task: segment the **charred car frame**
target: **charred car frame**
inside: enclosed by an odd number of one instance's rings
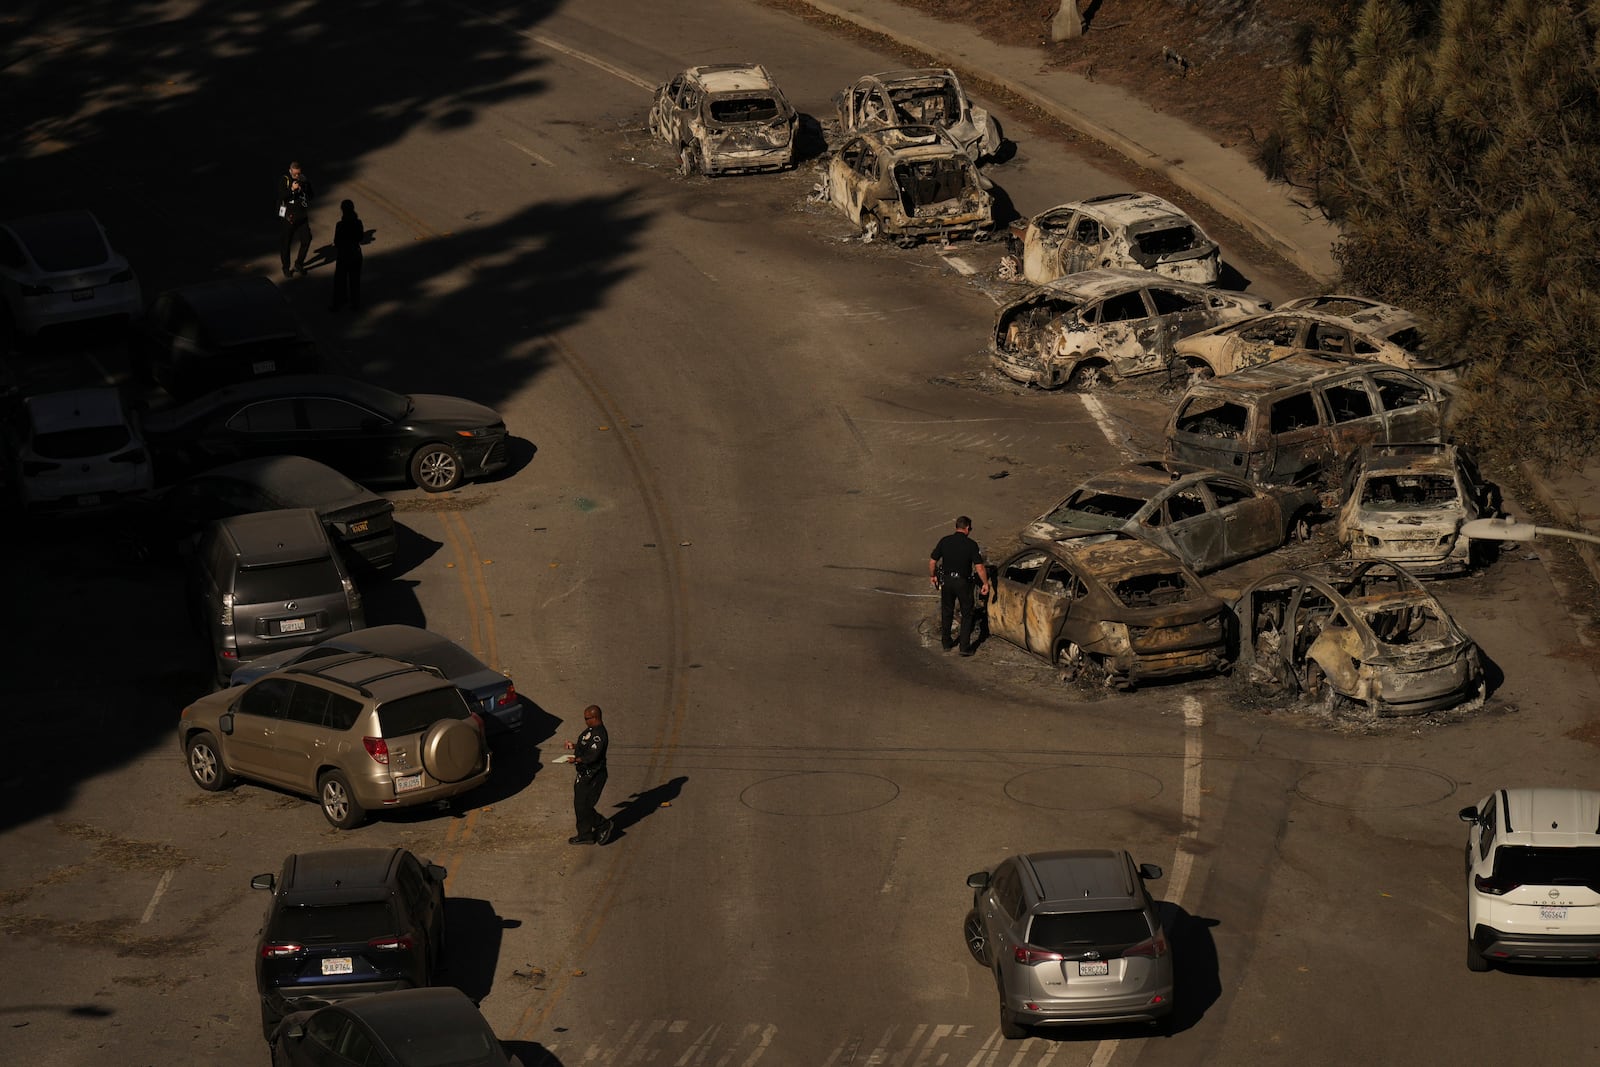
[[[924,239],[966,236],[981,240],[992,224],[992,200],[974,165],[961,148],[937,127],[926,125],[888,127],[859,134],[846,140],[825,164],[821,197],[837,206],[858,228],[867,241],[883,235],[908,246]]]
[[[1382,558],[1396,561],[1418,576],[1437,577],[1462,574],[1472,569],[1477,553],[1473,540],[1461,532],[1463,522],[1493,515],[1488,492],[1470,458],[1455,445],[1432,443],[1406,443],[1364,447],[1348,481],[1347,499],[1338,514],[1335,534],[1352,559]]]
[[[1220,248],[1181,209],[1152,193],[1123,191],[1056,206],[1012,225],[1013,254],[1020,255],[1022,277],[1035,284],[1043,284],[1062,276],[1101,266],[1148,271],[1167,277],[1203,285],[1215,284],[1220,276]]]
[[[843,135],[898,125],[928,125],[940,128],[976,163],[996,157],[1004,143],[998,123],[986,110],[973,104],[951,69],[919,68],[883,72],[862,77],[833,97]]]
[[[798,115],[762,64],[720,64],[691,67],[657,88],[647,122],[652,134],[677,148],[683,173],[710,176],[730,173],[787,169],[794,164]]]

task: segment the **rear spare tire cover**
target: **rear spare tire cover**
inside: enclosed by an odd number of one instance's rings
[[[483,743],[478,731],[469,720],[446,719],[438,721],[428,728],[422,739],[421,750],[423,766],[430,775],[441,782],[450,783],[461,781],[473,775],[482,765]]]

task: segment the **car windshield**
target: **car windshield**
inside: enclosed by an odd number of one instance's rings
[[[59,272],[102,266],[111,256],[98,228],[88,215],[74,214],[17,222],[12,225],[40,267],[47,272]]]
[[[1116,529],[1131,519],[1147,502],[1140,499],[1086,489],[1074,494],[1062,505],[1048,514],[1045,521],[1052,524],[1098,529]]]
[[[40,457],[52,459],[73,459],[104,455],[117,451],[130,443],[131,436],[127,427],[121,425],[95,426],[38,434],[33,439],[33,451]]]
[[[255,604],[331,594],[341,589],[341,578],[332,557],[266,567],[245,568],[239,572],[234,591],[235,601],[240,604]]]
[[[399,928],[388,902],[383,900],[372,900],[327,904],[289,904],[275,914],[269,933],[271,938],[306,942],[343,940],[348,941],[364,940],[395,933]]]
[[[1461,507],[1461,501],[1456,480],[1446,474],[1402,474],[1368,477],[1362,489],[1361,504],[1366,510],[1399,511]]]
[[[1600,893],[1600,847],[1569,847],[1503,846],[1495,852],[1494,875],[1496,880],[1508,881],[1518,885],[1539,885],[1586,886]]]
[[[1394,603],[1384,600],[1371,604],[1356,604],[1357,609],[1367,625],[1381,642],[1390,646],[1406,646],[1429,645],[1455,641],[1454,626],[1432,605],[1426,602]]]
[[[1162,571],[1127,577],[1115,583],[1113,591],[1118,600],[1125,606],[1131,608],[1140,608],[1169,605],[1186,601],[1191,598],[1191,590],[1180,572]]]
[[[1029,944],[1052,951],[1067,952],[1086,947],[1127,946],[1149,939],[1153,934],[1143,912],[1140,908],[1114,911],[1055,914],[1041,914],[1034,917],[1027,938]]]
[[[387,739],[421,732],[436,721],[447,719],[467,719],[471,713],[460,691],[453,687],[446,687],[385,702],[377,710],[381,735]]]

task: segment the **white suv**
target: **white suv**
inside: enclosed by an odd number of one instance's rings
[[[1461,808],[1458,816],[1470,825],[1465,859],[1468,884],[1468,970],[1481,972],[1500,962],[1593,964],[1600,961],[1600,791],[1569,788],[1522,788],[1497,790],[1474,807]]]

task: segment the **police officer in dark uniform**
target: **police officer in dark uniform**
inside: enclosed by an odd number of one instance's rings
[[[602,709],[597,705],[590,705],[584,711],[585,729],[577,740],[565,742],[565,748],[573,752],[571,760],[576,769],[574,788],[574,809],[577,833],[569,839],[569,844],[607,844],[614,830],[614,821],[600,816],[595,809],[607,780],[606,758],[608,735],[602,720]]]
[[[303,275],[312,235],[309,220],[309,202],[313,195],[313,189],[309,178],[303,171],[298,161],[290,163],[288,169],[280,178],[278,184],[278,211],[280,226],[280,255],[283,274],[287,277],[294,273]],[[297,241],[299,246],[292,272],[290,255],[292,246]]]
[[[971,518],[961,515],[954,522],[955,531],[942,538],[931,552],[929,566],[930,583],[940,588],[940,644],[946,651],[958,643],[962,657],[973,655],[971,637],[974,618],[973,571],[981,583],[981,592],[986,598],[990,590],[988,573],[979,546],[970,538]],[[958,640],[953,643],[950,635],[953,611],[957,602],[962,606]]]

